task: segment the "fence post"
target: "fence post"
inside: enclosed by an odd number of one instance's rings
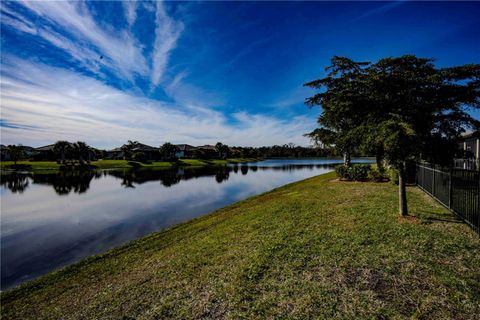
[[[451,211],[452,208],[453,196],[453,187],[452,189],[453,181],[453,169],[450,169],[449,172],[449,198],[448,207]]]
[[[435,172],[436,167],[434,163],[433,165],[432,172],[432,195],[435,196],[435,182],[436,170]]]

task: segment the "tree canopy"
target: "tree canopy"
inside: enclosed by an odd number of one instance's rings
[[[305,85],[321,91],[305,101],[308,106],[321,106],[322,112],[318,119],[319,128],[308,134],[314,141],[334,146],[345,154],[345,163],[349,165],[349,154],[356,148],[377,154],[377,163],[381,163],[383,158],[399,172],[400,213],[404,215],[408,214],[405,191],[405,169],[407,161],[423,159],[438,164],[445,165],[450,163],[456,151],[456,139],[469,128],[476,129],[480,128],[480,122],[467,113],[468,108],[480,108],[480,65],[472,64],[447,68],[436,68],[433,59],[417,57],[413,55],[384,58],[375,63],[365,62],[356,62],[344,57],[334,57],[325,78],[309,82]]]

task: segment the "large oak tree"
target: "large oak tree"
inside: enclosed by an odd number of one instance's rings
[[[389,165],[397,169],[399,178],[399,211],[401,215],[408,215],[405,183],[407,161],[422,159],[436,164],[445,165],[450,164],[456,150],[456,141],[467,128],[480,128],[480,122],[470,116],[466,109],[480,107],[480,65],[473,64],[446,68],[436,68],[432,59],[419,58],[411,54],[399,57],[382,59],[373,64],[354,62],[348,58],[333,57],[331,68],[332,72],[325,78],[308,83],[307,85],[324,91],[306,100],[308,105],[321,105],[322,111],[318,121],[323,130],[328,130],[335,135],[335,143],[345,141],[362,148],[376,151],[377,157],[385,157]]]

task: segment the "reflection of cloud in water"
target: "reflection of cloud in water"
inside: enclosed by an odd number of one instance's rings
[[[270,190],[281,185],[313,176],[331,170],[316,166],[273,168],[243,168],[239,166],[237,170],[233,167],[193,171],[184,170],[172,171],[151,171],[135,172],[129,171],[70,178],[29,176],[19,182],[29,182],[23,193],[4,192],[9,187],[2,184],[2,223],[1,228],[2,254],[2,284],[4,288],[37,276],[55,268],[69,264],[127,241],[180,222],[196,217],[255,194]],[[61,196],[51,187],[55,182],[62,192],[70,188],[70,192]],[[121,183],[126,180],[136,188],[125,188]]]

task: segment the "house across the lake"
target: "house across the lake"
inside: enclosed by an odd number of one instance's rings
[[[217,152],[214,145],[203,145],[203,146],[199,146],[197,147],[198,149],[201,153],[203,158],[207,158],[207,159],[211,158],[215,158],[217,156]]]
[[[34,152],[35,152],[34,156],[35,160],[45,160],[52,161],[56,160],[56,156],[54,150],[54,148],[55,144],[51,144],[45,146],[34,148]]]
[[[480,131],[474,131],[469,133],[464,134],[459,142],[459,148],[462,152],[462,159],[455,159],[455,168],[471,169],[476,170],[480,169]]]
[[[104,159],[106,159],[119,160],[124,158],[124,153],[120,146],[116,148],[110,150],[106,150],[105,153]]]
[[[143,159],[148,160],[160,160],[160,155],[159,148],[147,145],[140,143],[135,143],[130,150],[133,156],[134,154],[143,153]],[[124,148],[128,145],[123,145],[122,147],[118,147],[111,150],[107,150],[105,158],[108,159],[124,159]]]
[[[198,148],[187,144],[178,144],[174,146],[177,148],[175,155],[178,158],[192,158],[194,155],[194,153],[197,149]]]

